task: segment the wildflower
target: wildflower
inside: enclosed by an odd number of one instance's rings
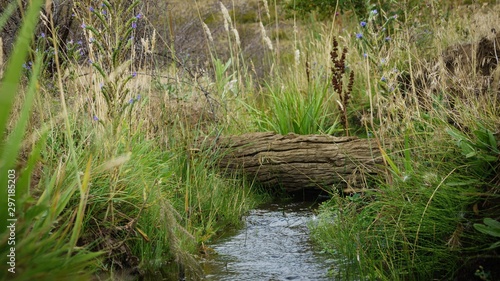
[[[132,22],[132,27],[133,29],[137,28],[137,24],[134,20],[134,22]]]
[[[365,21],[361,21],[360,23],[361,27],[365,27],[367,23]]]
[[[94,8],[92,7],[89,8],[90,12],[94,12]]]
[[[83,44],[82,40],[78,40],[77,43],[78,45],[82,45]]]
[[[137,20],[138,19],[141,19],[142,18],[142,14],[140,13],[135,16]]]
[[[46,36],[46,35],[43,31],[40,35],[41,38],[45,38]]]
[[[388,36],[384,38],[386,39],[385,40],[386,42],[391,40],[391,38],[392,37]]]
[[[371,11],[371,14],[375,15],[379,13],[378,12],[377,9],[375,9]]]
[[[106,13],[108,12],[104,9],[100,12],[104,15],[108,14]]]
[[[129,104],[133,104],[135,100],[133,99],[135,98],[131,98],[129,101]]]
[[[136,98],[136,100],[140,100],[141,99],[141,95],[139,93]]]
[[[82,23],[81,26],[82,29],[86,29],[86,27],[85,23]]]
[[[93,61],[90,59],[88,60],[89,64],[93,64]]]
[[[25,69],[28,70],[32,69],[31,68],[32,63],[30,62],[29,63],[25,63],[21,66]]]
[[[385,58],[381,58],[380,62],[382,65],[386,63],[386,59]]]
[[[95,114],[93,117],[94,122],[95,121],[99,121],[99,119]]]
[[[387,79],[384,77],[382,77],[381,80],[383,82],[387,82]]]
[[[356,37],[357,39],[361,39],[363,36],[363,34],[361,33],[356,33]]]
[[[132,74],[132,78],[135,78],[137,76],[137,72],[133,72]]]
[[[363,55],[364,58],[367,58],[368,56],[367,52],[366,54],[365,52]]]

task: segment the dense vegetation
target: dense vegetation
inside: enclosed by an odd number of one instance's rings
[[[376,139],[384,159],[383,175],[366,179],[371,188],[359,194],[339,194],[335,186],[327,187],[333,197],[321,206],[317,220],[311,227],[313,238],[322,249],[338,261],[331,274],[339,279],[398,280],[462,279],[493,280],[500,278],[497,267],[500,230],[499,188],[500,178],[500,106],[498,57],[500,38],[497,34],[499,5],[467,5],[454,1],[233,1],[213,5],[207,1],[176,1],[172,7],[159,1],[73,1],[44,8],[39,0],[20,12],[17,0],[3,5],[0,27],[5,27],[3,38],[8,37],[13,22],[23,23],[12,46],[4,46],[9,59],[0,58],[0,131],[4,132],[0,145],[0,182],[4,184],[15,178],[15,198],[2,192],[0,222],[1,278],[11,280],[87,280],[98,272],[102,278],[113,278],[127,270],[131,274],[161,274],[173,263],[173,270],[196,280],[201,274],[196,258],[209,252],[205,244],[226,228],[239,225],[241,216],[266,198],[252,181],[236,176],[221,175],[210,168],[218,156],[198,151],[193,143],[202,136],[270,130],[282,133],[352,135]],[[12,253],[7,218],[15,218],[15,275],[8,271]],[[11,217],[7,207],[16,207]],[[41,8],[40,24],[36,23]]]

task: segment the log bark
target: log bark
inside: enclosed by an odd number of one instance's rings
[[[263,133],[251,133],[235,136],[222,136],[215,138],[207,138],[198,145],[201,150],[215,149],[218,155],[222,155],[218,162],[218,167],[229,172],[241,172],[265,186],[279,186],[289,192],[293,192],[305,189],[352,192],[359,191],[366,188],[366,179],[380,172],[379,168],[382,163],[382,157],[375,140],[352,137],[336,137],[325,135],[298,135],[294,134],[282,135],[269,132]]]

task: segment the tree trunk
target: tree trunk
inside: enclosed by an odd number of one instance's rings
[[[298,135],[294,134],[282,135],[266,132],[264,133],[250,133],[237,136],[221,136],[217,138],[206,138],[199,146],[201,150],[214,150],[218,155],[222,155],[218,163],[218,167],[229,172],[241,172],[265,186],[279,186],[289,192],[293,192],[305,189],[352,192],[360,191],[366,187],[366,179],[380,172],[380,166],[382,159],[378,146],[374,140],[351,137],[336,137],[325,135]]]

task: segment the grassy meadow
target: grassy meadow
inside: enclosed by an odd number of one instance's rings
[[[157,0],[71,1],[70,9],[35,0],[20,13],[17,0],[2,6],[0,42],[0,131],[4,132],[0,141],[0,181],[3,185],[0,220],[0,280],[120,280],[124,276],[162,276],[166,278],[196,280],[203,277],[198,259],[212,252],[207,244],[227,229],[240,226],[243,214],[270,198],[253,180],[236,175],[224,175],[213,169],[218,153],[197,150],[196,141],[204,137],[262,131],[281,133],[347,135],[375,139],[384,161],[379,177],[366,179],[371,188],[355,194],[339,194],[333,185],[330,199],[322,204],[310,232],[318,247],[338,262],[330,273],[335,280],[499,280],[500,214],[500,71],[497,67],[500,49],[500,6],[493,1],[260,1]],[[15,18],[20,25],[15,40],[5,39]]]

